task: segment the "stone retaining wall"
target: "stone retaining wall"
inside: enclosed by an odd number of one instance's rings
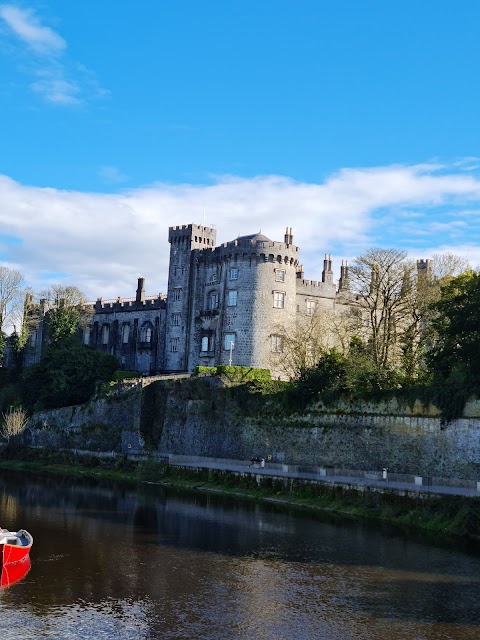
[[[349,469],[379,469],[386,467],[393,473],[477,480],[480,476],[480,417],[467,417],[443,424],[433,408],[423,408],[417,403],[412,407],[402,409],[403,415],[388,415],[393,406],[379,405],[377,415],[373,415],[374,405],[368,405],[369,412],[361,415],[362,407],[358,405],[338,406],[334,412],[319,405],[293,416],[282,416],[264,409],[255,416],[242,399],[213,379],[179,381],[157,381],[146,387],[79,406],[34,414],[24,438],[32,446],[102,450],[141,453],[145,441],[157,453],[248,460],[253,456],[272,456],[272,462],[294,465],[313,465]],[[466,413],[471,416],[478,412],[474,403]]]

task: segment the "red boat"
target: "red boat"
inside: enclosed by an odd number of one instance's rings
[[[33,543],[33,538],[30,533],[23,529],[16,532],[11,532],[5,529],[0,528],[0,542],[1,566],[17,563],[22,561],[28,556]]]
[[[26,556],[23,560],[12,564],[7,564],[2,567],[1,571],[0,588],[5,588],[10,586],[24,578],[30,570],[31,566],[31,561],[29,556]]]

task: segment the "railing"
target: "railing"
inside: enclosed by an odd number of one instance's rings
[[[374,470],[357,470],[309,465],[300,465],[276,463],[266,461],[264,469],[268,471],[278,471],[280,475],[300,475],[307,476],[312,479],[331,478],[342,478],[354,481],[381,481],[427,487],[444,487],[475,490],[480,492],[480,481],[454,478],[447,478],[423,475],[392,473],[382,468]],[[159,457],[165,461],[178,466],[184,465],[210,466],[214,465],[228,469],[234,467],[244,467],[263,468],[257,463],[252,464],[250,460],[244,460],[208,457],[166,454]]]

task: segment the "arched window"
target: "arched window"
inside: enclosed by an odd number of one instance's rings
[[[145,343],[150,343],[152,339],[153,327],[151,323],[149,322],[145,322],[140,329],[140,342]]]
[[[124,323],[122,327],[122,342],[123,344],[127,344],[129,342],[130,326],[129,324],[125,323]]]
[[[110,328],[108,324],[104,324],[102,328],[102,344],[107,346],[109,342],[109,338]]]

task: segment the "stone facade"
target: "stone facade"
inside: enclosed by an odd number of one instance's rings
[[[480,480],[480,403],[474,400],[468,403],[463,416],[446,424],[441,419],[437,408],[416,402],[410,406],[392,400],[387,403],[340,403],[328,408],[320,404],[312,405],[295,415],[252,415],[251,409],[233,396],[218,378],[201,378],[181,381],[161,380],[79,406],[34,413],[23,436],[25,443],[31,446],[50,448],[72,448],[122,452],[137,451],[142,440],[146,443],[145,450],[152,453],[249,460],[252,455],[272,455],[275,461],[293,465],[330,466],[341,469],[377,470],[388,467],[390,473],[457,478],[475,481]]]
[[[86,344],[115,355],[125,370],[137,370],[143,373],[191,371],[198,365],[211,366],[232,364],[272,369],[273,376],[282,376],[282,371],[275,371],[273,353],[281,351],[280,334],[294,329],[300,314],[309,314],[320,308],[335,312],[349,305],[348,264],[342,264],[338,288],[334,283],[331,256],[325,256],[321,281],[306,280],[299,259],[300,249],[293,244],[292,230],[287,228],[283,242],[273,241],[261,234],[247,235],[217,246],[215,229],[200,225],[190,224],[169,228],[170,256],[167,295],[145,296],[144,278],[139,279],[135,298],[103,301],[100,297],[92,307],[92,320],[83,337]],[[27,365],[37,361],[48,338],[44,320],[31,335],[24,359]],[[41,319],[48,318],[48,309],[42,308]]]

